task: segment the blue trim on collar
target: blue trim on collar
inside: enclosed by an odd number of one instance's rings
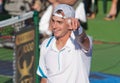
[[[46,46],[47,47],[48,47],[50,43],[53,38],[53,35],[49,40]]]

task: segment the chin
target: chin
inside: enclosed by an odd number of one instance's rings
[[[54,36],[57,37],[59,35],[56,33],[54,33]]]
[[[57,40],[59,37],[58,35],[54,35]]]
[[[54,34],[55,38],[59,38],[60,37],[55,35]]]

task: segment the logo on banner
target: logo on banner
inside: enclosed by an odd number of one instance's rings
[[[34,77],[35,77],[34,73],[35,69],[34,64],[34,58],[35,54],[34,50],[35,52],[34,48],[35,50],[34,39],[35,35],[34,34],[34,30],[33,29],[26,32],[22,32],[16,35],[16,42],[15,40],[16,48],[16,82],[19,83],[34,83]]]

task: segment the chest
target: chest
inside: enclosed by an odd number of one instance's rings
[[[47,55],[45,55],[45,61],[47,70],[49,74],[51,74],[56,73],[61,71],[70,65],[71,65],[72,62],[76,61],[77,55],[77,51],[73,49],[65,48],[67,49],[64,49],[60,51],[55,51],[51,49],[50,48],[47,52]]]

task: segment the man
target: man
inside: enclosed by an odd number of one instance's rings
[[[56,6],[52,14],[50,25],[50,27],[54,36],[51,37],[45,40],[41,45],[40,58],[37,74],[42,77],[41,82],[42,83],[89,83],[89,75],[90,65],[92,50],[92,41],[90,37],[88,37],[80,25],[78,20],[75,17],[75,13],[74,9],[70,6],[65,4],[58,4],[60,5]]]

